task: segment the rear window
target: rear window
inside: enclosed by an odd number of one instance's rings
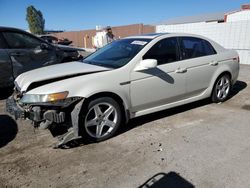
[[[182,59],[187,59],[194,58],[211,55],[216,54],[216,52],[212,46],[209,42],[203,39],[191,37],[181,37],[180,39],[181,51]]]

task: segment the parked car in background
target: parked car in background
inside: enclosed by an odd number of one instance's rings
[[[62,38],[64,39],[58,39],[58,44],[64,45],[68,45],[72,44],[72,41],[71,41],[66,38]]]
[[[81,56],[78,52],[77,48],[60,45],[53,45],[29,33],[19,29],[4,27],[0,27],[0,88],[10,86],[12,86],[15,78],[20,74],[27,71],[37,68],[54,64],[76,60],[80,60]]]
[[[58,40],[58,38],[54,36],[48,35],[39,35],[37,36],[48,42],[53,44],[57,44]]]
[[[210,97],[213,102],[222,102],[228,99],[232,85],[236,82],[239,72],[239,57],[236,51],[225,49],[215,42],[204,37],[188,34],[148,34],[150,35],[134,36],[115,41],[105,46],[81,61],[56,65],[34,70],[20,75],[15,81],[15,92],[12,98],[7,100],[7,110],[17,118],[27,118],[33,121],[35,126],[52,130],[56,127],[62,127],[66,125],[68,131],[61,137],[59,145],[80,137],[93,141],[102,141],[113,136],[121,125],[125,124],[129,119],[203,99]]]
[[[67,38],[59,39],[57,37],[50,35],[42,35],[39,37],[50,43],[55,44],[68,45],[72,44],[72,41],[68,40]]]

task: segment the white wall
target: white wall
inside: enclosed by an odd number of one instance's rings
[[[222,23],[212,22],[204,23],[206,22],[192,23],[187,24],[165,25],[160,25],[156,26],[156,32],[163,32],[184,33],[188,33],[201,35],[209,38],[217,42],[227,49],[232,49],[237,50],[240,56],[241,63],[244,64],[250,64],[250,20],[246,20],[248,21],[226,22]]]
[[[233,22],[246,20],[250,20],[250,10],[244,10],[236,12],[235,12],[231,14],[228,14],[227,16],[227,20],[225,21],[229,22]]]

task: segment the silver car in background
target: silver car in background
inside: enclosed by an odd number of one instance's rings
[[[203,99],[210,97],[213,102],[222,102],[228,99],[232,86],[236,82],[239,72],[239,57],[236,51],[225,49],[214,41],[200,36],[188,34],[152,34],[130,37],[115,41],[97,51],[81,61],[49,66],[22,74],[15,81],[15,93],[7,102],[7,110],[18,118],[27,118],[33,121],[35,126],[52,130],[56,127],[66,127],[66,133],[60,137],[59,146],[80,137],[93,141],[103,141],[113,136],[121,125],[126,124],[129,119]]]

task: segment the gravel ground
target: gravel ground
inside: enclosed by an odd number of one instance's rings
[[[221,104],[211,104],[207,100],[198,102],[138,118],[130,122],[119,135],[107,141],[95,144],[83,145],[67,149],[52,149],[51,145],[57,141],[46,131],[34,130],[28,121],[15,121],[4,112],[4,100],[8,95],[8,90],[1,91],[0,110],[0,187],[82,187],[86,188],[95,187],[122,187],[126,188],[143,186],[148,187],[195,187],[242,188],[250,187],[250,116],[250,66],[244,65],[241,69],[239,80],[235,85],[231,99]]]

